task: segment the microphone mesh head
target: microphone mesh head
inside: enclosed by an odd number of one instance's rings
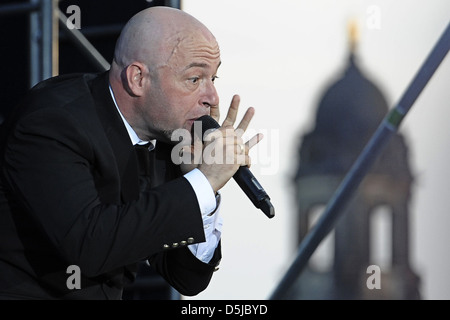
[[[192,128],[192,134],[198,136],[203,140],[204,135],[206,131],[212,129],[216,129],[220,127],[219,123],[212,118],[212,117],[208,115],[204,115],[196,120],[193,125]]]

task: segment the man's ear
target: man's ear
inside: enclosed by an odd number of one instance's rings
[[[130,91],[130,94],[134,96],[139,97],[143,95],[145,91],[145,86],[148,80],[147,73],[147,69],[144,64],[138,62],[134,62],[127,66],[125,72],[127,85]]]

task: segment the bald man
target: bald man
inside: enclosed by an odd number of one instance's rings
[[[220,50],[215,38],[203,24],[183,11],[167,7],[152,7],[136,14],[125,26],[117,42],[110,71],[99,74],[63,75],[43,81],[34,87],[3,125],[1,137],[0,208],[0,299],[121,299],[124,287],[135,280],[138,263],[145,261],[182,295],[195,295],[206,289],[221,259],[221,237],[220,190],[241,166],[251,163],[247,152],[262,138],[258,134],[244,144],[242,136],[254,114],[254,108],[248,108],[239,124],[235,125],[240,96],[234,96],[222,125],[202,147],[220,151],[224,158],[217,161],[186,161],[180,165],[174,158],[188,155],[189,159],[199,159],[193,144],[185,144],[178,153],[171,152],[180,140],[173,135],[181,130],[190,133],[195,120],[204,115],[210,115],[219,121],[219,98],[214,85],[220,63]]]

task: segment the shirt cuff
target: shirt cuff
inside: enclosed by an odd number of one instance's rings
[[[189,182],[193,188],[197,198],[202,216],[206,216],[212,212],[216,209],[216,198],[213,190],[209,182],[202,172],[196,168],[191,171],[185,174],[184,176]]]
[[[193,254],[200,260],[205,263],[209,263],[213,256],[221,237],[223,224],[223,220],[221,216],[217,213],[211,216],[207,216],[204,221],[204,230],[206,241],[201,243],[189,245],[188,247]]]

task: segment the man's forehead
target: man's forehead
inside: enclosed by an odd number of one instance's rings
[[[176,43],[169,48],[170,52],[167,61],[169,65],[175,64],[186,70],[196,67],[201,68],[218,68],[221,62],[220,59],[220,52],[218,44],[214,41],[206,41],[206,39],[196,39],[189,37],[178,38]]]

